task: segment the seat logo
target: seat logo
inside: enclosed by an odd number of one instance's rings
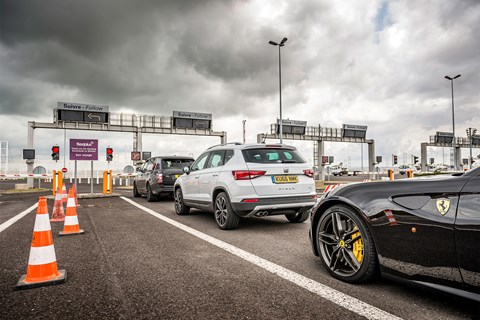
[[[444,215],[449,211],[450,207],[450,200],[448,199],[437,199],[436,202],[436,206],[438,211],[443,215]]]
[[[285,168],[283,169],[284,173],[289,173],[289,169],[287,168]]]

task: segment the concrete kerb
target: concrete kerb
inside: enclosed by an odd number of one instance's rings
[[[91,194],[89,193],[85,193],[81,194],[77,194],[77,199],[91,199],[104,198],[119,197],[122,195],[115,193],[110,194],[96,193]],[[51,195],[46,197],[48,199],[54,199],[54,196]]]

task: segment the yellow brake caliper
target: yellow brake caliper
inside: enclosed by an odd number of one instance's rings
[[[362,262],[363,258],[363,243],[362,238],[360,238],[352,244],[352,251],[358,262]],[[352,238],[353,239],[361,235],[359,231],[351,236]],[[359,228],[355,226],[354,230]]]

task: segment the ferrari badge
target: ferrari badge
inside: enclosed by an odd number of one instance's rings
[[[438,211],[443,215],[444,215],[449,211],[450,207],[450,200],[448,199],[437,199],[436,202],[436,206]]]

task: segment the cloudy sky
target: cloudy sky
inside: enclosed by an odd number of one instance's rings
[[[375,140],[376,154],[384,157],[388,165],[392,154],[398,154],[400,163],[409,162],[411,154],[420,155],[420,142],[426,142],[437,131],[452,131],[451,86],[444,76],[462,74],[455,82],[455,123],[457,136],[464,136],[468,127],[480,128],[480,2],[476,0],[349,0],[341,1],[319,0],[292,1],[274,0],[149,0],[75,0],[0,0],[0,141],[8,141],[11,161],[16,161],[27,144],[27,121],[52,122],[57,101],[108,105],[111,112],[171,116],[173,110],[212,113],[214,131],[227,131],[229,141],[242,141],[242,120],[246,120],[247,142],[255,142],[257,134],[268,131],[279,115],[278,70],[278,48],[268,44],[269,40],[279,41],[284,37],[289,38],[282,50],[282,93],[284,118],[308,121],[308,126],[341,127],[343,123],[368,125],[367,138]],[[109,145],[115,149],[117,165],[127,164],[133,141],[131,134],[37,129],[34,134],[38,161],[49,162],[51,145],[57,143],[63,147],[65,138],[99,138],[100,150]],[[204,149],[221,141],[217,138],[157,135],[143,135],[143,149],[157,155],[170,154],[198,156]],[[336,161],[350,162],[352,167],[361,166],[361,144],[326,143],[326,154],[335,156]],[[306,160],[313,160],[313,142],[288,141],[299,148]],[[450,160],[449,150],[431,148],[428,154],[439,162]],[[363,152],[366,167],[367,149],[364,145]]]

